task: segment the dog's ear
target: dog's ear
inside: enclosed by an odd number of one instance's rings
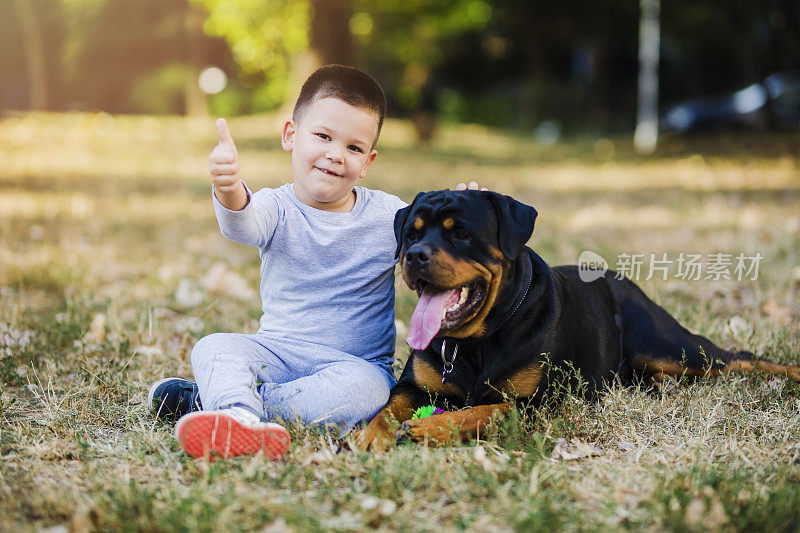
[[[525,245],[532,235],[536,218],[538,214],[535,209],[512,198],[495,192],[487,191],[485,193],[496,212],[498,219],[498,244],[501,252],[509,259],[515,259],[521,248]]]
[[[403,228],[407,220],[408,216],[418,199],[426,193],[420,191],[414,199],[411,204],[397,211],[394,221],[394,231],[397,244],[395,254],[395,259],[399,258],[402,247],[402,242],[401,237]]]

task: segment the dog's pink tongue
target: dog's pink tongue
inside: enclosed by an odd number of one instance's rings
[[[459,297],[459,290],[455,289],[436,292],[428,286],[422,293],[411,317],[410,330],[407,341],[411,348],[417,350],[425,350],[440,329],[446,305]]]

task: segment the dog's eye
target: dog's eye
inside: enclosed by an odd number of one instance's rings
[[[420,237],[420,233],[417,231],[411,231],[407,234],[406,239],[407,241],[412,243],[417,241]]]
[[[465,242],[470,240],[470,234],[466,231],[462,229],[457,229],[452,232],[452,237],[456,240],[461,241],[465,241]]]

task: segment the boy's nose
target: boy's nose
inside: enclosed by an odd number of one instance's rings
[[[344,160],[340,149],[334,147],[330,147],[326,154],[326,158],[333,162],[340,163]]]

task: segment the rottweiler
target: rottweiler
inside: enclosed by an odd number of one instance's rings
[[[412,316],[407,341],[413,351],[386,405],[355,439],[360,449],[382,450],[399,437],[442,444],[453,438],[473,438],[495,413],[507,411],[513,402],[529,407],[540,403],[552,382],[548,368],[571,368],[582,376],[589,395],[594,395],[613,379],[625,385],[646,384],[656,386],[667,376],[713,377],[723,371],[751,372],[758,369],[800,381],[800,368],[756,358],[749,352],[723,350],[706,338],[688,331],[629,280],[612,271],[598,272],[595,280],[583,282],[577,266],[551,267],[526,244],[532,235],[538,211],[514,199],[491,191],[441,191],[419,193],[411,205],[397,212],[394,225],[401,271],[405,283],[420,296]],[[451,410],[425,418],[411,419],[416,409],[431,403]],[[391,433],[391,418],[403,424],[395,436]]]

